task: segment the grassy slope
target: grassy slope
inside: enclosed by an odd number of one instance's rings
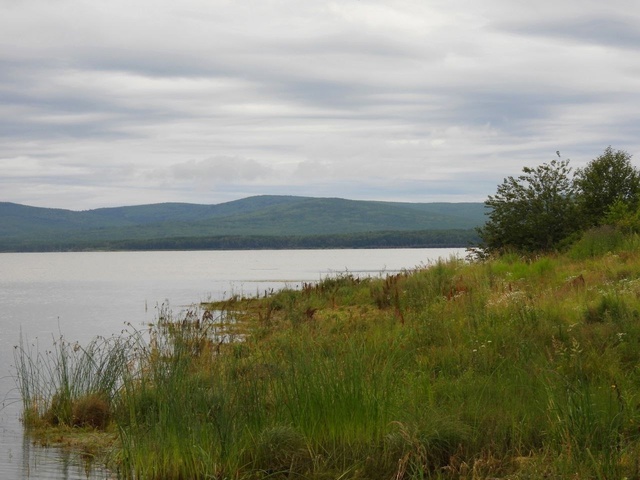
[[[122,375],[124,388],[103,396],[113,399],[111,420],[120,433],[120,450],[116,458],[122,472],[146,478],[279,478],[344,479],[639,478],[640,438],[640,239],[607,232],[591,232],[566,255],[527,259],[512,255],[470,265],[455,259],[405,274],[381,279],[357,279],[347,275],[303,287],[301,291],[285,290],[260,299],[234,299],[206,306],[214,313],[210,318],[197,311],[175,321],[167,313],[161,316],[148,346],[135,341],[137,363],[129,363]],[[51,388],[43,395],[33,384],[30,390],[44,418],[56,418],[60,388]],[[241,343],[221,344],[222,335],[247,335]],[[26,412],[33,412],[32,402],[25,400]]]

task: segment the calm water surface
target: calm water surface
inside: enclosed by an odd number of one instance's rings
[[[56,338],[62,335],[68,340],[85,344],[97,335],[108,336],[117,335],[130,324],[137,329],[154,320],[159,306],[168,304],[175,314],[202,301],[223,299],[234,294],[251,295],[286,286],[297,287],[303,282],[315,282],[327,277],[349,272],[357,276],[377,276],[426,265],[440,258],[448,258],[453,255],[464,256],[464,249],[377,249],[373,250],[308,250],[244,251],[39,253],[0,254],[0,423],[0,479],[95,479],[116,478],[112,473],[97,469],[87,472],[77,458],[56,449],[45,449],[33,445],[24,437],[19,418],[21,406],[18,393],[15,388],[13,351],[21,336],[42,351]]]

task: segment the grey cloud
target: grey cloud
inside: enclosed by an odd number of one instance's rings
[[[594,103],[602,100],[601,95],[589,94],[543,92],[514,91],[508,92],[490,91],[484,90],[466,95],[459,105],[455,106],[453,115],[457,118],[464,118],[467,122],[480,125],[489,124],[494,127],[500,128],[513,134],[526,135],[533,133],[531,126],[533,122],[543,121],[553,115],[553,109],[560,105],[568,106]]]
[[[192,181],[216,184],[223,182],[250,182],[272,176],[275,172],[272,168],[265,166],[254,160],[235,156],[216,156],[201,160],[192,160],[172,165],[168,169],[169,176],[178,181]]]
[[[610,16],[612,17],[582,18],[551,20],[545,19],[537,22],[520,26],[502,26],[505,30],[540,37],[554,37],[566,39],[588,44],[628,49],[636,51],[640,45],[640,21],[633,22],[629,16],[623,17]]]
[[[32,171],[33,184],[49,185],[49,195],[60,194],[60,181],[101,190],[101,199],[127,203],[120,194],[126,190],[130,198],[210,200],[214,191],[226,200],[249,193],[312,193],[316,195],[424,200],[490,194],[501,177],[519,172],[523,165],[541,161],[558,149],[580,161],[596,157],[607,144],[633,151],[640,147],[637,122],[639,62],[627,49],[640,41],[633,19],[640,9],[629,2],[632,14],[625,18],[622,8],[591,2],[541,0],[533,4],[464,1],[455,4],[408,1],[399,4],[386,2],[204,1],[129,3],[31,2],[24,0],[0,14],[0,150],[9,163],[44,158],[52,175]],[[129,171],[107,173],[98,166],[132,166]],[[490,172],[485,180],[475,182],[480,166]],[[69,171],[69,161],[84,169]],[[28,183],[29,168],[20,177]],[[74,6],[73,19],[64,11]]]

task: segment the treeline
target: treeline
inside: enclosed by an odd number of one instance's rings
[[[182,237],[109,241],[84,240],[80,239],[61,242],[42,241],[18,242],[0,241],[0,251],[9,252],[79,251],[95,250],[116,251],[130,250],[135,251],[160,250],[248,250],[271,249],[325,249],[342,248],[349,249],[372,248],[447,248],[466,247],[477,245],[479,241],[478,233],[472,229],[454,229],[448,230],[413,231],[391,231],[330,235],[286,236],[270,236],[266,235],[244,236]]]
[[[603,154],[588,163],[586,167],[573,172],[569,165],[569,160],[554,160],[534,168],[528,167],[523,168],[523,174],[517,177],[506,177],[495,193],[484,202],[488,210],[489,220],[478,230],[481,240],[479,253],[501,253],[512,250],[528,253],[563,250],[579,239],[586,231],[595,228],[615,228],[627,232],[640,232],[640,172],[631,162],[631,154],[608,147]]]

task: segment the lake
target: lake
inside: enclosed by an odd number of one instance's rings
[[[54,448],[42,448],[34,445],[25,437],[19,420],[21,405],[14,378],[14,349],[21,337],[42,351],[52,344],[53,339],[62,336],[67,340],[85,344],[98,335],[107,337],[117,335],[129,326],[139,329],[155,320],[157,311],[163,304],[176,313],[202,301],[218,300],[235,295],[252,296],[283,287],[298,288],[302,282],[315,282],[327,277],[347,273],[357,276],[382,276],[430,264],[440,258],[463,257],[466,251],[459,249],[406,249],[230,251],[34,253],[0,253],[0,402],[0,478],[8,480],[31,479],[97,479],[116,478],[112,473],[98,469],[87,472],[74,456]]]

